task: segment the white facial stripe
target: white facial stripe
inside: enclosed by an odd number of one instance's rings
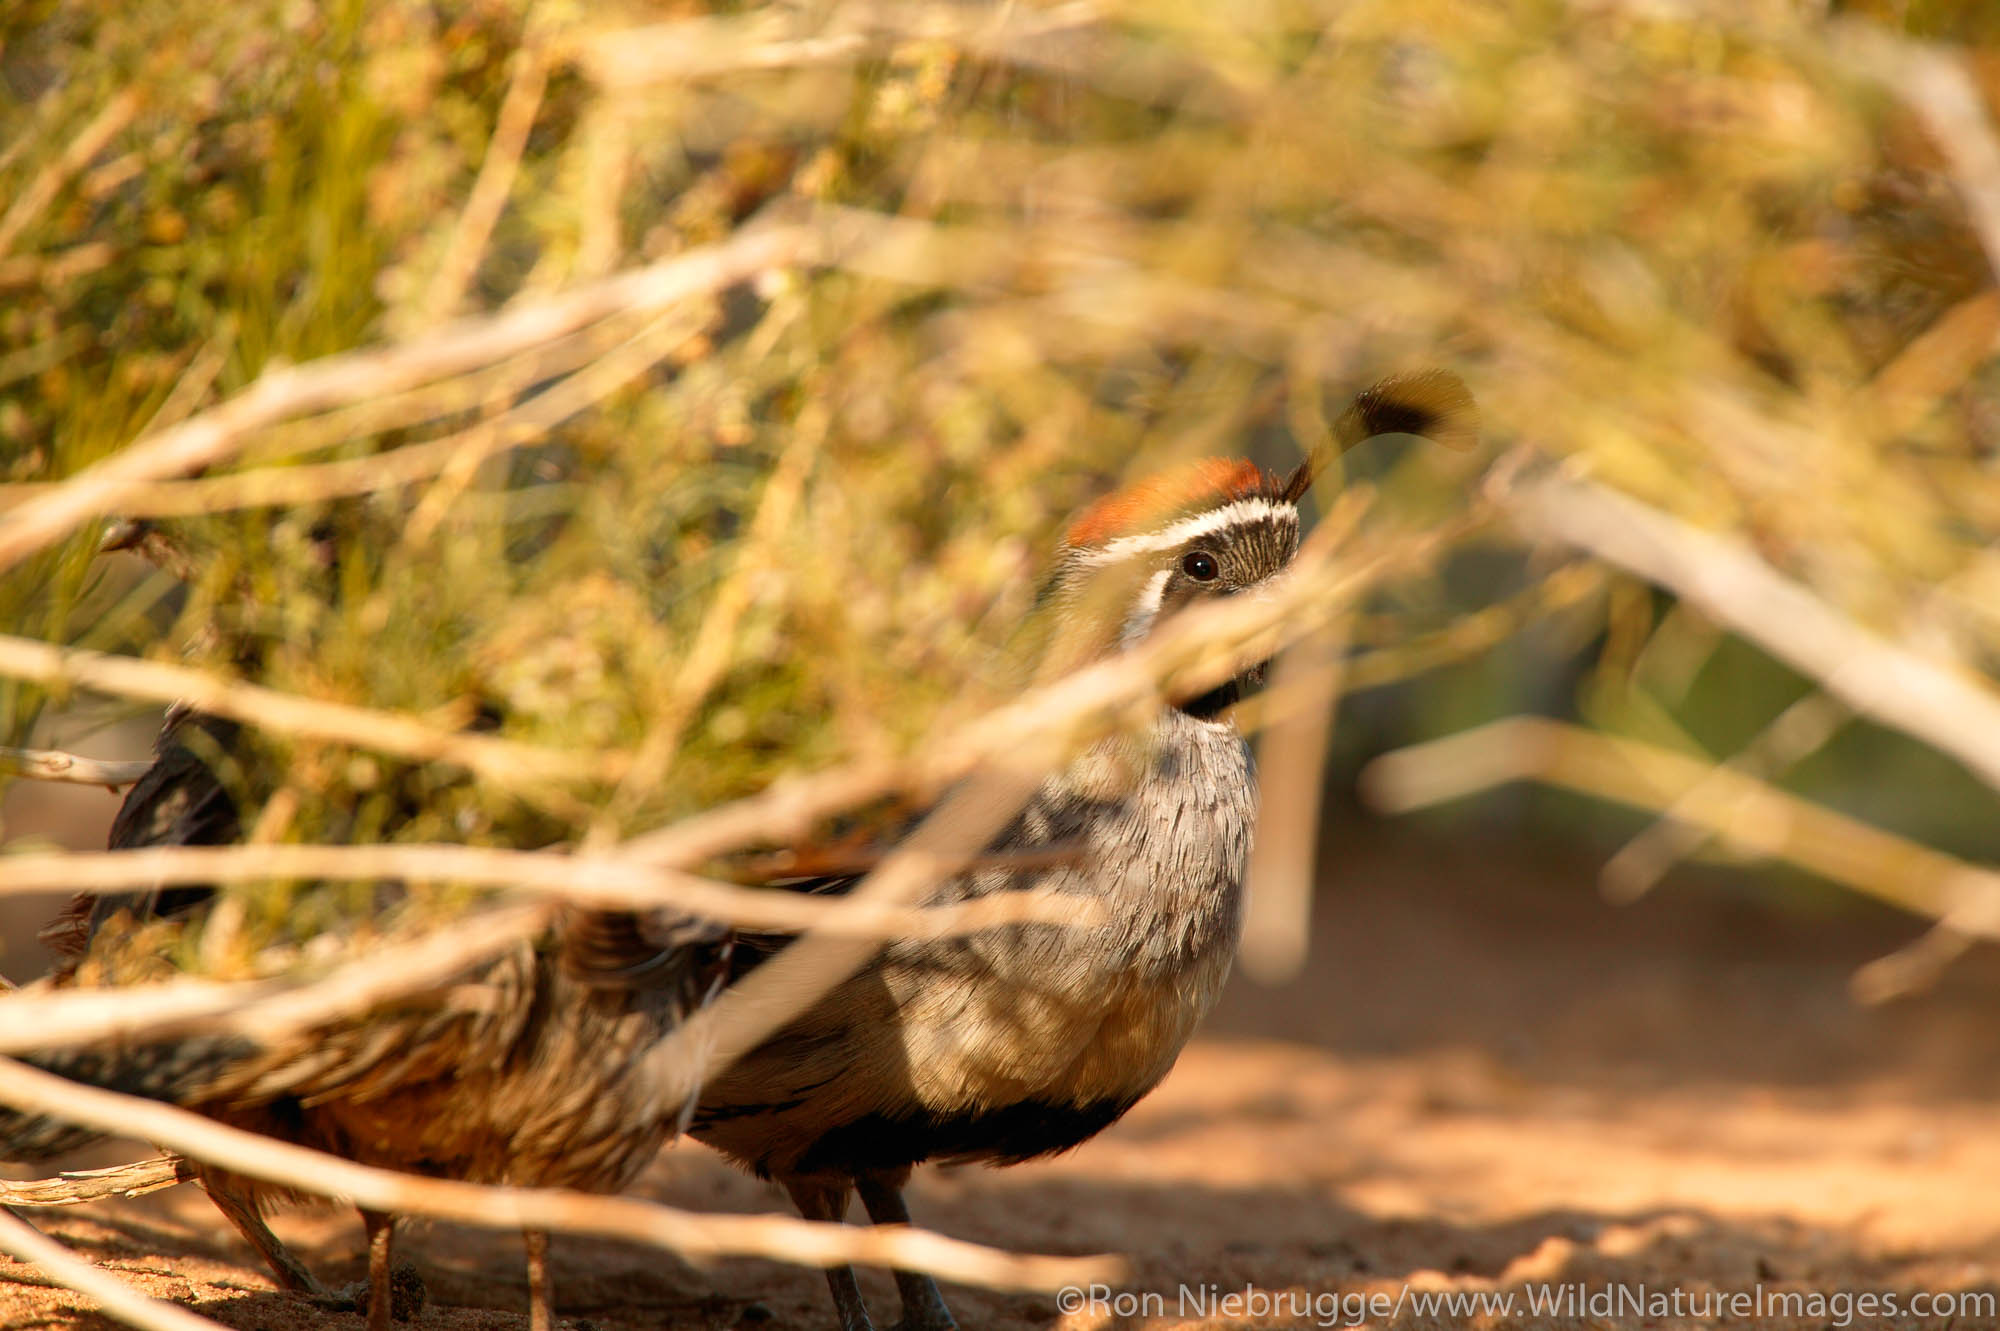
[[[1130,647],[1144,637],[1157,618],[1164,599],[1164,593],[1172,575],[1172,569],[1162,569],[1151,576],[1142,588],[1134,609],[1121,634],[1121,646]]]
[[[1076,556],[1078,562],[1090,566],[1114,563],[1142,553],[1174,549],[1196,538],[1235,525],[1274,520],[1297,525],[1297,510],[1292,506],[1254,497],[1235,501],[1221,507],[1193,515],[1158,531],[1117,538],[1098,548],[1080,550]]]

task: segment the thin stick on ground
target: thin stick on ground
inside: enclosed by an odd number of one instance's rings
[[[136,783],[152,765],[152,760],[96,760],[63,751],[0,746],[0,773],[38,781],[118,788]]]
[[[195,1167],[178,1155],[167,1155],[88,1171],[66,1171],[56,1178],[20,1181],[0,1180],[0,1206],[42,1207],[71,1205],[113,1198],[134,1198],[172,1187],[197,1178]]]
[[[37,1267],[55,1282],[90,1297],[108,1314],[145,1331],[227,1331],[217,1323],[179,1307],[140,1292],[114,1275],[78,1257],[7,1211],[0,1209],[0,1249]]]
[[[750,1255],[821,1268],[856,1263],[927,1272],[945,1279],[1005,1289],[1048,1290],[1114,1277],[1122,1264],[1110,1257],[1067,1258],[1017,1255],[901,1226],[867,1228],[801,1221],[781,1216],[701,1215],[624,1197],[595,1196],[558,1189],[489,1186],[378,1169],[224,1125],[176,1107],[80,1085],[12,1060],[0,1059],[0,1102],[115,1135],[142,1137],[187,1156],[276,1184],[388,1213],[427,1215],[481,1228],[512,1231],[535,1229],[624,1239],[664,1248],[696,1261]]]

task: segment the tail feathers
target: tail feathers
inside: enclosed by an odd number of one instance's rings
[[[204,1107],[223,1077],[259,1052],[255,1043],[236,1036],[197,1036],[140,1045],[77,1049],[26,1058],[30,1065],[81,1084],[186,1107]],[[0,1161],[30,1163],[77,1151],[103,1138],[106,1134],[65,1122],[57,1116],[0,1107]]]

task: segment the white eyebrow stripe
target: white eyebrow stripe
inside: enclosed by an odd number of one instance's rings
[[[1117,538],[1098,548],[1082,548],[1075,556],[1079,563],[1092,566],[1116,562],[1140,553],[1171,549],[1203,535],[1231,526],[1262,521],[1284,521],[1295,527],[1298,521],[1297,508],[1259,497],[1250,497],[1188,517],[1158,531]]]
[[[1121,646],[1130,647],[1144,637],[1157,619],[1164,600],[1164,593],[1174,571],[1170,568],[1156,571],[1142,587],[1134,612],[1127,622],[1120,636]]]

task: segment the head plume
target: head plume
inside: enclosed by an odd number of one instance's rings
[[[1458,376],[1441,368],[1387,376],[1361,391],[1333,425],[1330,440],[1301,463],[1279,487],[1279,496],[1292,502],[1302,497],[1317,476],[1336,458],[1363,441],[1383,434],[1404,433],[1425,437],[1454,449],[1469,448],[1478,438],[1478,410],[1469,390]]]

